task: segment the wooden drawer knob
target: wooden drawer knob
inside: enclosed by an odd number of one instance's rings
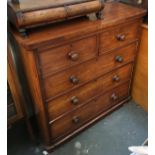
[[[79,57],[79,54],[74,52],[70,52],[68,55],[70,60],[75,61],[77,61]]]
[[[71,99],[71,103],[75,105],[77,105],[79,103],[79,99],[75,96],[74,95]]]
[[[112,79],[115,83],[116,80],[116,82],[120,81],[120,77],[118,75],[114,75]]]
[[[118,97],[114,92],[111,96],[111,99],[115,101],[116,99],[117,101]]]
[[[120,41],[124,41],[126,38],[126,36],[122,34],[120,34],[116,36],[117,40]]]
[[[70,82],[74,84],[78,84],[79,83],[79,79],[77,77],[73,76],[70,77]]]
[[[115,57],[116,62],[121,62],[119,63],[123,62],[123,57],[118,55],[118,56]]]
[[[72,120],[73,122],[73,123],[77,124],[80,123],[80,118],[78,116],[74,116]]]

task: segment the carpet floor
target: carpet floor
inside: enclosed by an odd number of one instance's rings
[[[50,155],[103,155],[129,155],[128,146],[137,145],[141,145],[146,138],[148,137],[147,132],[148,134],[148,117],[146,112],[139,106],[132,101],[130,101],[123,106],[112,113],[100,121],[76,136],[69,141],[59,147],[53,151]],[[8,131],[8,155],[43,155],[43,151],[41,146],[37,146],[33,144],[30,140],[27,132],[25,127],[12,127],[12,129]]]

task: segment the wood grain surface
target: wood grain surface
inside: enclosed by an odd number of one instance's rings
[[[102,118],[110,112],[129,100],[132,76],[135,59],[139,43],[139,39],[141,27],[140,26],[142,18],[146,11],[119,3],[111,2],[113,3],[106,3],[103,14],[105,19],[101,20],[91,21],[85,18],[82,18],[48,26],[31,30],[26,38],[21,37],[19,33],[12,27],[11,32],[19,47],[19,53],[20,53],[30,90],[36,109],[36,115],[38,119],[39,127],[44,139],[45,144],[49,150],[54,148],[89,126],[93,123]]]
[[[133,100],[140,105],[147,111],[148,111],[148,29],[147,25],[142,25],[142,33],[140,47],[138,54],[138,60],[137,58],[136,68],[134,76],[134,80],[133,84],[132,93]]]

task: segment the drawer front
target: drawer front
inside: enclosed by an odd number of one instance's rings
[[[101,56],[97,59],[91,60],[85,63],[81,64],[77,66],[64,71],[65,72],[62,72],[44,79],[44,86],[46,98],[46,101],[48,101],[54,97],[55,97],[58,95],[62,95],[62,94],[74,89],[91,80],[98,77],[99,76],[111,71],[112,70],[134,60],[136,47],[136,44],[132,44],[128,46],[112,52],[105,55]]]
[[[96,41],[96,36],[94,36],[74,42],[71,44],[65,45],[55,48],[40,52],[38,58],[39,56],[39,60],[41,69],[43,76],[50,75],[64,69],[84,61],[88,60],[97,56]]]
[[[56,138],[62,138],[62,136],[65,136],[71,132],[78,128],[82,125],[89,121],[95,117],[99,114],[107,110],[111,107],[127,97],[128,97],[129,93],[129,83],[127,83],[111,91],[106,93],[99,97],[98,97],[90,102],[84,106],[72,112],[60,119],[51,124],[51,128],[52,138],[54,140],[56,140]]]
[[[48,106],[49,120],[53,120],[57,118],[62,115],[62,114],[67,113],[89,101],[94,97],[98,95],[102,92],[102,93],[115,87],[131,78],[132,68],[133,68],[133,64],[129,64],[121,68],[111,72],[110,73],[100,77],[89,83],[81,87],[70,92],[65,95],[61,96],[54,100],[48,103]]]
[[[135,22],[127,25],[119,26],[114,29],[110,30],[107,31],[102,33],[100,36],[100,52],[98,53],[102,54],[108,51],[119,47],[123,45],[129,43],[127,42],[131,42],[137,39],[138,39],[139,31],[139,23],[140,25],[139,21],[137,22]]]

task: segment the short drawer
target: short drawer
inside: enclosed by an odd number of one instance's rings
[[[134,41],[138,39],[139,31],[139,23],[140,25],[139,21],[137,22],[136,22],[124,25],[118,26],[115,28],[108,30],[107,31],[102,33],[100,36],[100,49],[99,53],[102,54],[108,51],[119,47],[130,42]]]
[[[43,76],[45,76],[49,74],[52,74],[69,67],[85,61],[95,57],[96,56],[97,56],[96,41],[96,36],[93,36],[91,37],[77,41],[67,45],[65,45],[58,47],[39,52],[38,58],[39,57],[40,66]]]
[[[63,138],[61,137],[65,136],[76,129],[77,129],[81,126],[89,121],[100,114],[101,113],[107,110],[111,107],[129,96],[129,83],[125,83],[127,84],[122,85],[119,87],[106,93],[101,96],[98,97],[90,102],[84,106],[80,108],[73,111],[67,115],[51,124],[51,127],[52,139],[55,140],[58,138]]]
[[[102,92],[102,93],[113,88],[126,81],[130,80],[133,66],[133,64],[131,63],[119,69],[113,71],[105,75],[100,77],[89,83],[66,94],[66,95],[61,96],[56,99],[55,99],[48,103],[48,107],[49,119],[54,121],[57,117],[58,118],[65,113],[67,113],[80,106],[88,102],[93,98],[98,95]]]
[[[47,77],[48,78],[43,79],[44,85],[43,84],[44,88],[46,97],[46,101],[48,101],[54,97],[61,95],[74,89],[104,74],[110,72],[110,71],[122,66],[129,62],[134,61],[136,48],[137,47],[136,44],[132,44],[118,50],[116,50],[105,55],[99,57],[98,59],[94,59],[87,62],[71,68],[55,75]]]

